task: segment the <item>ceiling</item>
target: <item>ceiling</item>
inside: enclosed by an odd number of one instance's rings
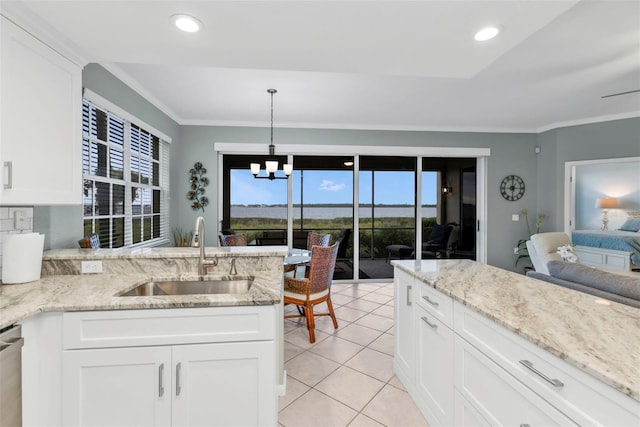
[[[391,0],[187,1],[85,1],[28,1],[12,2],[87,61],[100,63],[180,124],[254,126],[269,125],[269,88],[276,88],[274,115],[275,127],[523,132],[538,132],[563,125],[640,116],[640,92],[601,99],[604,95],[640,89],[640,0],[623,1],[611,0],[411,1]],[[170,16],[182,12],[196,17],[204,24],[201,32],[190,34],[179,31],[170,23]],[[501,26],[501,35],[487,42],[475,42],[473,33],[489,24]]]

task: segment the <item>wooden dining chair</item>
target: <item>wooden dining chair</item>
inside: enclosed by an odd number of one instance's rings
[[[315,316],[330,316],[336,329],[338,325],[333,308],[330,296],[330,291],[338,249],[338,241],[329,247],[313,246],[308,277],[302,278],[284,277],[284,304],[294,304],[303,308],[303,313],[296,315],[286,315],[285,318],[294,318],[305,317],[311,343],[315,343]],[[327,303],[328,313],[314,313],[314,307],[323,302]]]
[[[325,247],[329,246],[331,238],[331,234],[318,234],[310,232],[307,236],[307,250],[312,250],[313,246],[318,246]]]
[[[235,234],[231,235],[221,235],[221,241],[223,246],[247,246],[247,240],[246,235],[240,234]]]

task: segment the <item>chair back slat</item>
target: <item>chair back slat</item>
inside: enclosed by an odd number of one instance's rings
[[[325,247],[319,246],[314,246],[312,249],[309,274],[309,279],[310,293],[316,293],[324,290],[330,288],[333,277],[338,249],[338,241],[334,245]]]

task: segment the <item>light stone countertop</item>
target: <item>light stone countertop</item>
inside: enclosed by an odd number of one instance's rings
[[[278,304],[281,300],[281,281],[274,281],[272,273],[263,276],[259,273],[252,273],[254,281],[249,291],[245,294],[189,295],[171,296],[119,297],[114,296],[151,280],[198,280],[198,275],[191,273],[177,275],[125,274],[57,275],[43,277],[37,281],[22,284],[0,285],[0,329],[37,313],[55,311],[111,310],[126,309],[231,306],[262,305]],[[226,279],[233,276],[219,275],[210,275],[203,278],[219,278]]]
[[[516,273],[468,260],[395,260],[393,265],[544,349],[640,402],[640,309],[617,303],[527,277]]]
[[[86,260],[143,258],[147,259],[158,258],[190,258],[199,255],[199,248],[183,247],[153,247],[147,248],[95,249],[58,249],[45,251],[43,255],[43,260]],[[248,256],[286,256],[288,251],[287,246],[237,246],[233,247],[205,247],[205,255],[208,257],[214,256],[223,257]]]

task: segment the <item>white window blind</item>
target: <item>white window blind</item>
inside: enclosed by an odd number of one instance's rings
[[[83,200],[85,237],[95,233],[100,237],[100,247],[107,248],[160,244],[168,239],[169,150],[167,143],[134,123],[129,122],[85,99],[83,103]]]

